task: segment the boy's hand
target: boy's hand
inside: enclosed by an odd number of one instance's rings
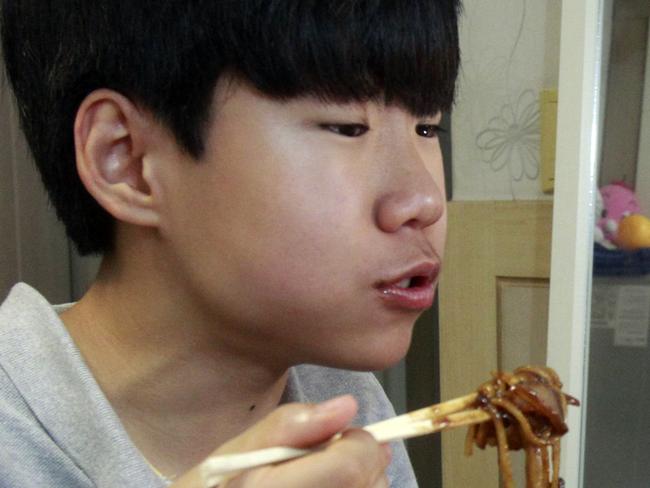
[[[311,487],[328,488],[380,488],[389,487],[385,472],[390,460],[390,448],[378,444],[371,435],[361,430],[347,430],[340,439],[321,450],[309,455],[274,466],[267,466],[249,471],[229,481],[219,488],[306,488]],[[292,404],[281,406],[257,424],[219,448],[213,455],[235,453],[277,446],[285,446],[301,448],[312,447],[324,442],[347,427],[356,413],[357,407],[356,401],[351,396],[344,396],[316,405]],[[172,488],[205,488],[198,467],[193,469],[173,484]]]

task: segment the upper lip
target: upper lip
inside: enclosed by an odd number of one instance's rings
[[[419,286],[427,286],[435,282],[440,270],[440,263],[433,261],[425,261],[410,267],[405,271],[388,278],[377,283],[377,288],[382,288],[397,284],[406,279],[419,278],[423,279]]]

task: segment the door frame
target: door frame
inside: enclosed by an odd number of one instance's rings
[[[582,407],[571,411],[568,420],[570,434],[564,439],[561,460],[561,474],[568,486],[581,487],[583,480],[583,453],[586,412],[586,396],[593,242],[594,207],[601,139],[600,135],[602,98],[601,90],[603,50],[602,46],[605,0],[572,0],[562,2],[562,14],[557,139],[551,269],[549,322],[547,359],[549,365],[555,369],[563,379],[566,391],[581,399]]]

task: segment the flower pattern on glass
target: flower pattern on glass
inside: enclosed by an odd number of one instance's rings
[[[512,180],[519,182],[525,178],[533,180],[539,177],[540,119],[540,113],[537,98],[531,89],[521,92],[515,104],[509,103],[503,106],[499,115],[489,120],[487,127],[477,135],[476,143],[482,154],[484,162],[488,163],[494,172],[498,172],[506,168],[509,172]]]

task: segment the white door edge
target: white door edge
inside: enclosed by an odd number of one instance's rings
[[[591,279],[592,267],[594,195],[597,185],[597,172],[600,144],[600,123],[602,39],[603,0],[572,0],[563,2],[562,15],[557,140],[551,270],[549,323],[547,356],[549,365],[557,370],[565,385],[564,389],[582,400],[582,408],[572,408],[568,420],[570,432],[563,441],[561,461],[561,474],[568,487],[582,487],[582,464],[585,411]]]

